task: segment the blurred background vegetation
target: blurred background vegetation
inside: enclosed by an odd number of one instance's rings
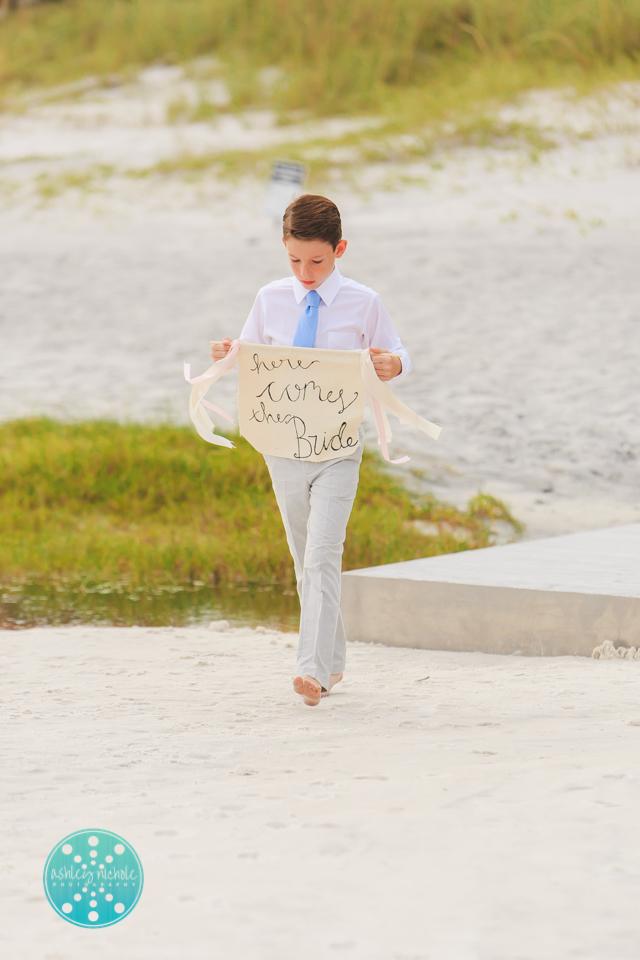
[[[466,100],[509,96],[531,86],[570,84],[579,89],[597,82],[640,75],[640,0],[348,0],[74,0],[59,0],[15,10],[0,22],[0,87],[5,95],[36,85],[59,84],[90,75],[107,78],[153,63],[188,63],[203,57],[216,57],[210,69],[223,71],[231,93],[230,109],[267,102],[282,111],[306,111],[316,114],[371,112],[393,115],[439,114]]]
[[[25,593],[25,585],[54,585],[52,596],[76,591],[88,606],[91,595],[103,603],[106,596],[137,601],[150,592],[170,601],[169,586],[187,585],[210,589],[222,585],[270,585],[280,597],[295,597],[293,567],[263,457],[238,436],[234,452],[204,444],[190,427],[170,425],[123,425],[105,420],[67,424],[40,418],[6,422],[0,426],[0,581],[6,588],[5,603]],[[486,546],[494,540],[496,524],[517,534],[521,528],[501,503],[480,493],[463,510],[409,490],[385,470],[376,454],[366,451],[356,504],[348,527],[344,564],[347,569]],[[283,601],[289,611],[293,601]]]
[[[191,428],[172,425],[123,425],[105,420],[68,424],[40,418],[0,424],[0,577],[64,577],[77,570],[94,580],[124,577],[132,584],[200,579],[212,584],[231,579],[293,582],[292,565],[264,459],[244,439],[235,436],[235,451],[204,444]],[[385,471],[377,455],[366,452],[357,501],[349,526],[344,562],[347,569],[489,545],[492,521],[501,520],[517,527],[505,508],[492,498],[479,495],[462,511],[429,497],[413,494]]]

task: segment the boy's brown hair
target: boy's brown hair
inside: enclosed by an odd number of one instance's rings
[[[308,194],[299,197],[288,206],[283,217],[283,236],[285,240],[292,237],[302,240],[319,240],[330,244],[334,250],[342,238],[342,229],[340,213],[336,205],[330,200],[322,196]]]

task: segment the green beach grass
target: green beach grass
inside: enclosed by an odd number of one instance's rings
[[[294,583],[293,570],[266,467],[261,456],[239,437],[235,451],[205,445],[188,426],[122,424],[106,421],[64,423],[39,417],[0,424],[0,584],[125,582],[133,589],[163,584]],[[378,456],[366,451],[357,499],[348,529],[343,566],[348,569],[487,546],[493,542],[495,522],[507,523],[515,535],[522,529],[501,502],[481,493],[463,511],[429,496],[413,494],[385,470]]]
[[[15,11],[0,23],[0,90],[6,95],[32,87],[67,83],[88,76],[107,78],[115,74],[125,77],[141,66],[158,62],[188,64],[198,58],[215,56],[211,70],[223,74],[231,92],[230,110],[267,103],[284,112],[302,110],[317,114],[377,112],[403,128],[418,117],[438,117],[466,104],[491,98],[505,99],[528,87],[571,84],[579,90],[595,83],[640,76],[640,0],[349,0],[317,0],[311,4],[302,0],[62,0]],[[213,112],[210,104],[198,107],[203,117]]]
[[[113,177],[177,177],[196,181],[211,173],[219,179],[263,178],[276,157],[303,161],[309,168],[309,189],[320,190],[338,176],[357,186],[359,167],[371,163],[404,163],[430,156],[438,146],[473,144],[524,148],[535,163],[541,151],[556,146],[556,138],[534,125],[500,121],[499,106],[534,88],[562,88],[570,95],[580,96],[622,81],[640,79],[640,0],[349,0],[317,0],[313,4],[300,0],[59,0],[11,11],[0,23],[0,108],[18,111],[48,99],[68,100],[100,85],[116,86],[135,79],[140,68],[154,64],[179,65],[200,91],[195,100],[178,92],[165,104],[166,122],[214,122],[220,113],[270,108],[283,126],[315,117],[354,115],[375,120],[375,124],[334,137],[295,137],[276,146],[184,154],[166,158],[146,169],[106,167],[41,174],[36,190],[43,203],[71,190],[81,195],[102,190]],[[226,105],[209,93],[211,80],[222,81],[230,96]]]

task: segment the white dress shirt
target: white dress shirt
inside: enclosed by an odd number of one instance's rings
[[[408,374],[411,369],[411,361],[400,339],[392,320],[376,292],[360,283],[341,275],[336,264],[330,276],[316,289],[322,300],[318,309],[318,324],[314,346],[321,349],[358,350],[368,347],[377,347],[399,355],[403,369],[396,380]],[[307,290],[295,277],[291,276],[270,283],[260,289],[239,338],[248,342],[284,346],[292,345],[299,320],[306,307]]]

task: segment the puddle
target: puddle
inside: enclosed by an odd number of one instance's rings
[[[0,629],[23,629],[43,625],[86,624],[124,626],[169,626],[208,625],[210,620],[225,619],[235,626],[256,626],[260,624],[285,631],[298,631],[299,600],[290,586],[281,584],[224,584],[212,587],[197,583],[193,584],[162,586],[150,588],[132,588],[125,583],[63,584],[21,584],[2,587],[0,594]]]

